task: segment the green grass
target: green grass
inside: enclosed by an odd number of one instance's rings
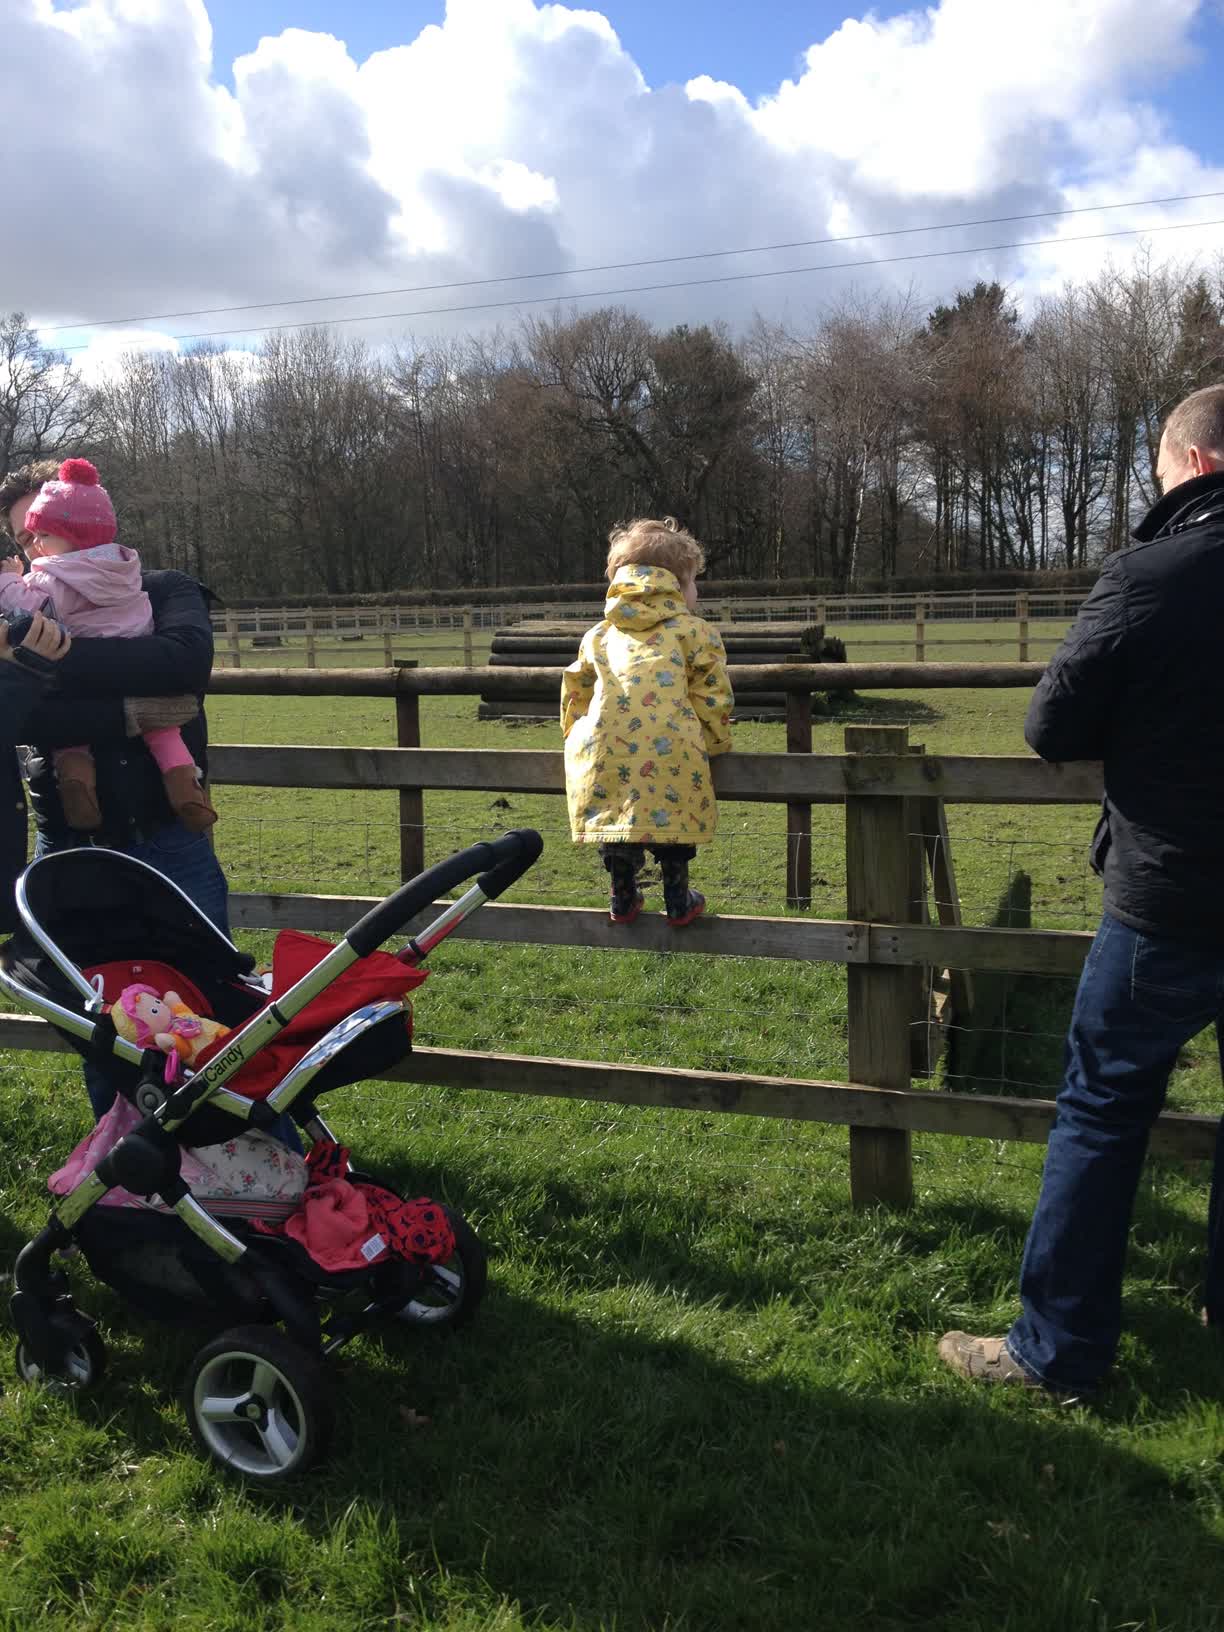
[[[1199,1169],[1153,1162],[1143,1182],[1127,1285],[1127,1334],[1116,1380],[1093,1411],[971,1390],[937,1365],[933,1342],[949,1325],[1000,1331],[1013,1314],[1016,1269],[1041,1167],[1039,1148],[926,1137],[915,1139],[916,1208],[906,1216],[850,1211],[844,1129],[376,1084],[335,1095],[332,1119],[367,1160],[416,1193],[437,1193],[466,1210],[493,1251],[491,1295],[473,1328],[448,1340],[398,1332],[354,1344],[335,1369],[341,1427],[328,1469],[277,1495],[247,1493],[199,1463],[174,1399],[193,1341],[134,1320],[81,1274],[78,1296],[104,1319],[113,1367],[97,1394],[66,1402],[19,1386],[5,1360],[0,1418],[0,1628],[272,1629],[420,1627],[431,1632],[900,1628],[1189,1632],[1224,1626],[1224,1384],[1219,1347],[1196,1323],[1206,1179]],[[417,1002],[422,1041],[523,1052],[837,1076],[846,1074],[844,973],[834,967],[449,943]],[[236,887],[380,894],[396,881],[395,798],[220,788],[219,847]],[[1031,875],[1035,924],[1088,928],[1100,903],[1083,858],[1091,811],[952,809],[953,846],[970,922],[990,922],[1015,870]],[[13,1056],[0,1094],[0,1233],[10,1254],[43,1216],[43,1185],[88,1121],[77,1073],[51,1057]],[[595,858],[568,845],[560,800],[427,795],[429,857],[507,825],[541,825],[549,849],[516,898],[595,906],[604,886]],[[909,723],[930,752],[1021,752],[1024,692],[932,692],[871,699],[816,725],[817,750],[837,751],[846,719]],[[694,874],[721,910],[782,912],[784,817],[766,806],[724,806],[718,842]],[[216,741],[387,743],[393,739],[386,703],[219,698],[209,707]],[[1026,984],[1010,992],[996,1068],[1013,1083],[1052,1087],[1070,983]],[[474,701],[434,699],[422,711],[428,745],[552,746],[552,728],[477,724]],[[816,809],[817,914],[844,916],[841,812]],[[1218,1068],[1201,1042],[1176,1075],[1176,1103],[1203,1108],[1218,1102]],[[742,727],[740,748],[782,749],[781,726]]]

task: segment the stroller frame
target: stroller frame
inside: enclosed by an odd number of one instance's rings
[[[182,1147],[178,1134],[204,1104],[226,1111],[239,1123],[266,1130],[287,1110],[314,1140],[333,1137],[308,1092],[321,1070],[360,1034],[404,1011],[401,1004],[383,1001],[362,1006],[337,1023],[299,1059],[264,1100],[251,1100],[225,1085],[345,970],[392,938],[434,900],[479,873],[477,880],[397,954],[406,964],[417,965],[486,902],[499,896],[539,858],[543,840],[529,829],[461,851],[413,879],[372,908],[311,971],[228,1036],[220,1054],[170,1088],[164,1082],[165,1056],[117,1037],[98,990],[37,922],[28,901],[27,879],[56,856],[34,862],[17,884],[16,901],[23,927],[83,1000],[83,1015],[26,986],[0,958],[0,989],[82,1043],[87,1056],[99,1059],[111,1055],[142,1068],[133,1103],[145,1116],[74,1189],[57,1201],[44,1228],[17,1255],[10,1309],[21,1342],[34,1363],[47,1375],[65,1375],[70,1356],[92,1337],[94,1321],[73,1306],[64,1272],[52,1266],[52,1255],[72,1246],[75,1228],[112,1188],[119,1186],[140,1197],[158,1195],[190,1232],[228,1265],[244,1261],[271,1309],[292,1337],[317,1354],[321,1349],[320,1322],[313,1298],[305,1298],[276,1267],[275,1255],[233,1233],[190,1194],[180,1172]],[[325,1347],[328,1354],[369,1323],[367,1319],[349,1320]],[[127,866],[142,868],[171,889],[178,888],[144,864],[125,856]],[[241,957],[229,938],[214,930],[229,949]],[[387,1311],[373,1305],[364,1314],[372,1318]]]

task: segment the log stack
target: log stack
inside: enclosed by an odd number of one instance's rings
[[[557,670],[557,707],[550,709],[537,697],[482,699],[479,710],[480,719],[518,718],[555,719],[559,708],[560,670],[576,659],[582,636],[590,625],[583,622],[525,621],[493,631],[490,667],[548,668]],[[826,640],[822,625],[745,623],[719,626],[731,666],[840,661],[846,657],[842,642]],[[735,718],[742,720],[781,720],[786,718],[786,698],[782,692],[737,692]]]

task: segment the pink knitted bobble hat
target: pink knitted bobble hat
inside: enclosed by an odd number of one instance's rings
[[[64,540],[77,551],[113,542],[117,532],[116,517],[109,495],[99,481],[98,471],[89,460],[74,457],[61,463],[57,479],[44,483],[37,497],[27,512],[24,525],[30,533],[45,533]]]

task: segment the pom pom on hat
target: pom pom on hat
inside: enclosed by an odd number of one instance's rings
[[[61,463],[58,479],[45,483],[26,513],[25,526],[28,531],[58,537],[78,551],[113,542],[118,529],[111,499],[100,482],[97,468],[87,459],[73,458]]]

